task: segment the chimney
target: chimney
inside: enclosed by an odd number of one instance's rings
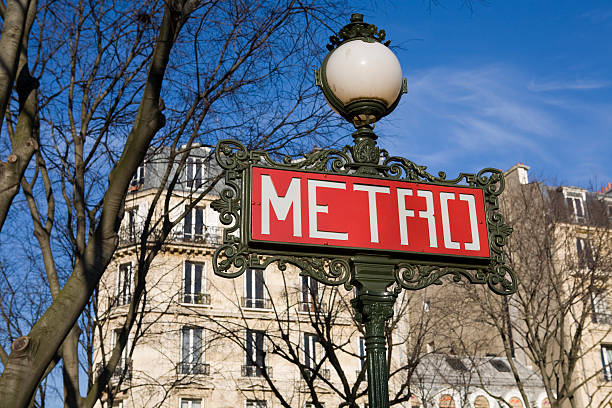
[[[505,177],[510,181],[514,182],[518,182],[518,184],[528,184],[529,180],[528,179],[528,171],[530,167],[521,162],[519,162],[513,166],[507,171],[505,173]]]

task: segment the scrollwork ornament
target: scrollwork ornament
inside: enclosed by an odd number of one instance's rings
[[[249,154],[245,146],[237,141],[228,139],[219,142],[215,150],[215,157],[219,165],[226,170],[239,170],[244,168],[248,163]]]
[[[218,247],[213,256],[213,270],[216,275],[226,278],[236,278],[243,274],[248,265],[248,253],[239,250],[236,245],[226,244]]]
[[[432,285],[442,285],[441,277],[450,276],[454,282],[459,282],[462,278],[466,278],[471,284],[487,284],[492,291],[501,295],[508,295],[515,292],[517,283],[516,278],[512,270],[504,265],[497,265],[494,267],[486,267],[474,269],[455,267],[443,267],[435,265],[423,265],[417,264],[403,263],[398,265],[395,271],[395,279],[398,285],[395,289],[396,294],[403,288],[409,290],[419,290]]]
[[[251,267],[264,268],[271,264],[276,263],[278,267],[281,271],[285,271],[289,265],[296,266],[300,271],[300,275],[311,277],[324,285],[335,286],[343,285],[347,290],[351,290],[350,279],[350,266],[347,259],[341,258],[307,257],[285,256],[253,256],[250,265]],[[262,259],[256,262],[255,259]]]
[[[356,163],[367,163],[378,164],[380,157],[380,149],[376,146],[376,142],[374,140],[365,138],[363,139],[357,140],[355,145],[352,149],[352,154],[353,158]]]
[[[237,141],[225,140],[219,142],[215,155],[219,164],[225,171],[224,185],[217,200],[211,202],[211,207],[220,213],[220,221],[225,227],[223,234],[223,245],[214,253],[214,272],[223,277],[235,277],[241,275],[247,267],[263,268],[275,261],[282,270],[290,263],[300,269],[302,275],[309,276],[326,285],[343,285],[350,289],[350,266],[348,261],[339,254],[313,257],[296,249],[280,255],[280,251],[250,248],[242,230],[245,218],[250,210],[243,201],[247,196],[243,188],[248,188],[251,168],[255,166],[284,170],[304,171],[331,174],[367,177],[445,186],[464,186],[481,189],[483,195],[490,253],[489,264],[479,265],[450,261],[439,266],[427,260],[422,265],[403,256],[398,262],[395,273],[396,289],[416,290],[435,284],[442,284],[442,276],[451,276],[455,281],[466,279],[472,283],[487,284],[492,291],[499,294],[510,294],[516,290],[517,281],[513,271],[505,265],[506,258],[503,249],[512,230],[505,222],[499,208],[499,197],[505,188],[502,170],[486,168],[476,174],[462,173],[450,180],[443,171],[435,175],[428,172],[427,168],[402,157],[390,157],[388,152],[376,146],[376,136],[367,129],[354,133],[355,145],[338,150],[333,149],[315,150],[298,158],[283,156],[279,162],[264,151],[250,151]]]
[[[425,166],[420,166],[411,161],[401,157],[389,157],[387,151],[382,151],[384,160],[382,164],[384,169],[384,175],[388,178],[416,182],[434,182],[440,180],[426,171],[427,167]]]
[[[390,41],[385,41],[386,35],[385,30],[379,30],[375,25],[363,22],[363,15],[355,13],[351,17],[351,22],[340,29],[337,35],[330,36],[330,44],[327,45],[327,49],[331,51],[346,42],[355,39],[360,39],[366,42],[378,42],[382,43],[386,46],[390,45]]]

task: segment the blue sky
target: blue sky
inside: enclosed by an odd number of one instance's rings
[[[486,3],[475,1],[473,11],[461,7],[461,1],[443,0],[442,6],[434,6],[429,13],[425,1],[409,1],[383,5],[375,12],[363,11],[366,21],[385,29],[408,81],[408,93],[395,111],[377,126],[380,143],[394,155],[404,156],[435,171],[445,170],[450,177],[461,171],[474,172],[485,167],[509,168],[519,161],[531,166],[530,176],[554,184],[574,185],[597,188],[612,180],[612,1],[490,1]]]

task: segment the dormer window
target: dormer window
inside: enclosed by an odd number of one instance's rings
[[[146,166],[142,165],[137,168],[137,169],[132,178],[130,184],[130,191],[138,190],[144,183],[145,177],[145,167]]]
[[[564,188],[563,193],[566,200],[568,211],[573,220],[579,222],[585,222],[586,218],[585,198],[585,191],[578,189],[570,189]]]
[[[186,170],[187,187],[191,189],[198,189],[202,187],[204,183],[204,169],[205,163],[203,158],[191,157],[187,159]]]

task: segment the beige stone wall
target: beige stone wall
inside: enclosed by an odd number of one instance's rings
[[[264,273],[269,298],[275,301],[268,309],[251,309],[239,307],[244,293],[244,277],[228,280],[213,275],[209,250],[196,251],[175,251],[162,254],[157,258],[148,279],[149,285],[147,311],[142,323],[144,334],[139,338],[132,355],[133,370],[128,392],[117,397],[126,397],[126,407],[150,406],[151,402],[165,400],[160,406],[177,407],[179,397],[203,398],[208,406],[223,407],[243,406],[245,399],[267,399],[270,406],[274,406],[271,392],[263,379],[255,377],[243,377],[241,370],[245,362],[245,351],[235,341],[244,341],[246,327],[257,330],[264,330],[271,336],[280,336],[278,319],[283,320],[283,328],[290,327],[292,342],[299,345],[301,334],[312,331],[309,314],[299,311],[300,278],[296,270],[283,272],[271,266]],[[204,348],[205,362],[210,365],[210,375],[177,375],[176,366],[180,360],[182,326],[195,326],[204,328]],[[283,396],[301,407],[309,398],[295,366],[272,354],[272,344],[266,344],[266,364],[271,367],[275,386],[282,390]],[[180,295],[184,260],[204,262],[206,273],[206,291],[210,296],[210,305],[180,304]],[[348,347],[354,355],[344,355],[343,365],[350,380],[354,381],[360,366],[357,347],[358,332],[349,314],[341,310],[334,327],[334,334],[339,343],[348,342]],[[105,328],[107,348],[111,346],[110,329],[121,323],[122,312],[127,306],[114,307]],[[328,386],[317,380],[322,399],[331,403],[337,399]],[[113,264],[104,280],[104,291],[113,291],[116,269]],[[330,370],[330,381],[337,384],[338,379],[334,370]],[[124,257],[119,254],[116,261],[120,263],[130,259],[129,255]],[[332,290],[326,289],[321,295],[333,297]],[[95,358],[101,359],[99,346]],[[325,364],[322,369],[330,369]],[[322,355],[320,348],[317,354]]]
[[[245,276],[228,280],[214,275],[211,260],[214,247],[207,243],[183,242],[179,239],[169,242],[155,259],[147,278],[145,313],[138,329],[131,330],[128,350],[132,347],[134,335],[139,339],[131,352],[131,378],[124,381],[114,398],[126,407],[142,407],[147,406],[178,407],[180,398],[202,398],[206,407],[242,407],[248,399],[263,399],[268,401],[268,408],[278,405],[268,384],[261,377],[243,377],[242,367],[245,363],[244,342],[247,328],[265,331],[273,339],[265,344],[267,366],[271,367],[274,385],[293,407],[302,407],[310,399],[306,384],[295,366],[274,353],[274,344],[282,348],[281,330],[290,329],[290,341],[298,348],[302,348],[302,334],[313,332],[310,313],[300,310],[301,278],[296,270],[291,268],[283,272],[273,265],[264,272],[266,298],[270,301],[265,309],[242,308],[242,299],[245,295]],[[99,286],[99,314],[102,325],[102,336],[96,340],[95,363],[102,361],[103,352],[109,353],[113,340],[112,331],[123,323],[128,306],[119,306],[115,303],[119,265],[131,262],[135,268],[139,248],[135,245],[121,245]],[[333,337],[346,351],[339,353],[344,373],[352,386],[360,369],[358,344],[360,334],[348,310],[351,293],[339,288],[330,289],[319,286],[322,302],[334,305]],[[209,374],[185,375],[176,372],[181,358],[181,329],[185,326],[204,328],[204,362],[209,365]],[[204,263],[203,291],[209,296],[210,304],[183,304],[181,294],[185,261]],[[139,222],[145,217],[152,194],[140,192],[126,200],[126,208],[138,208]],[[322,401],[331,406],[338,403],[337,393],[320,379],[314,383]],[[329,371],[329,381],[336,387],[342,388],[338,375],[327,362],[321,369]],[[173,197],[173,206],[181,209],[184,203],[181,197]],[[206,208],[210,206],[210,200],[206,200],[200,205]],[[180,223],[176,229],[178,238],[183,227]],[[317,356],[322,356],[323,352],[318,345]]]

